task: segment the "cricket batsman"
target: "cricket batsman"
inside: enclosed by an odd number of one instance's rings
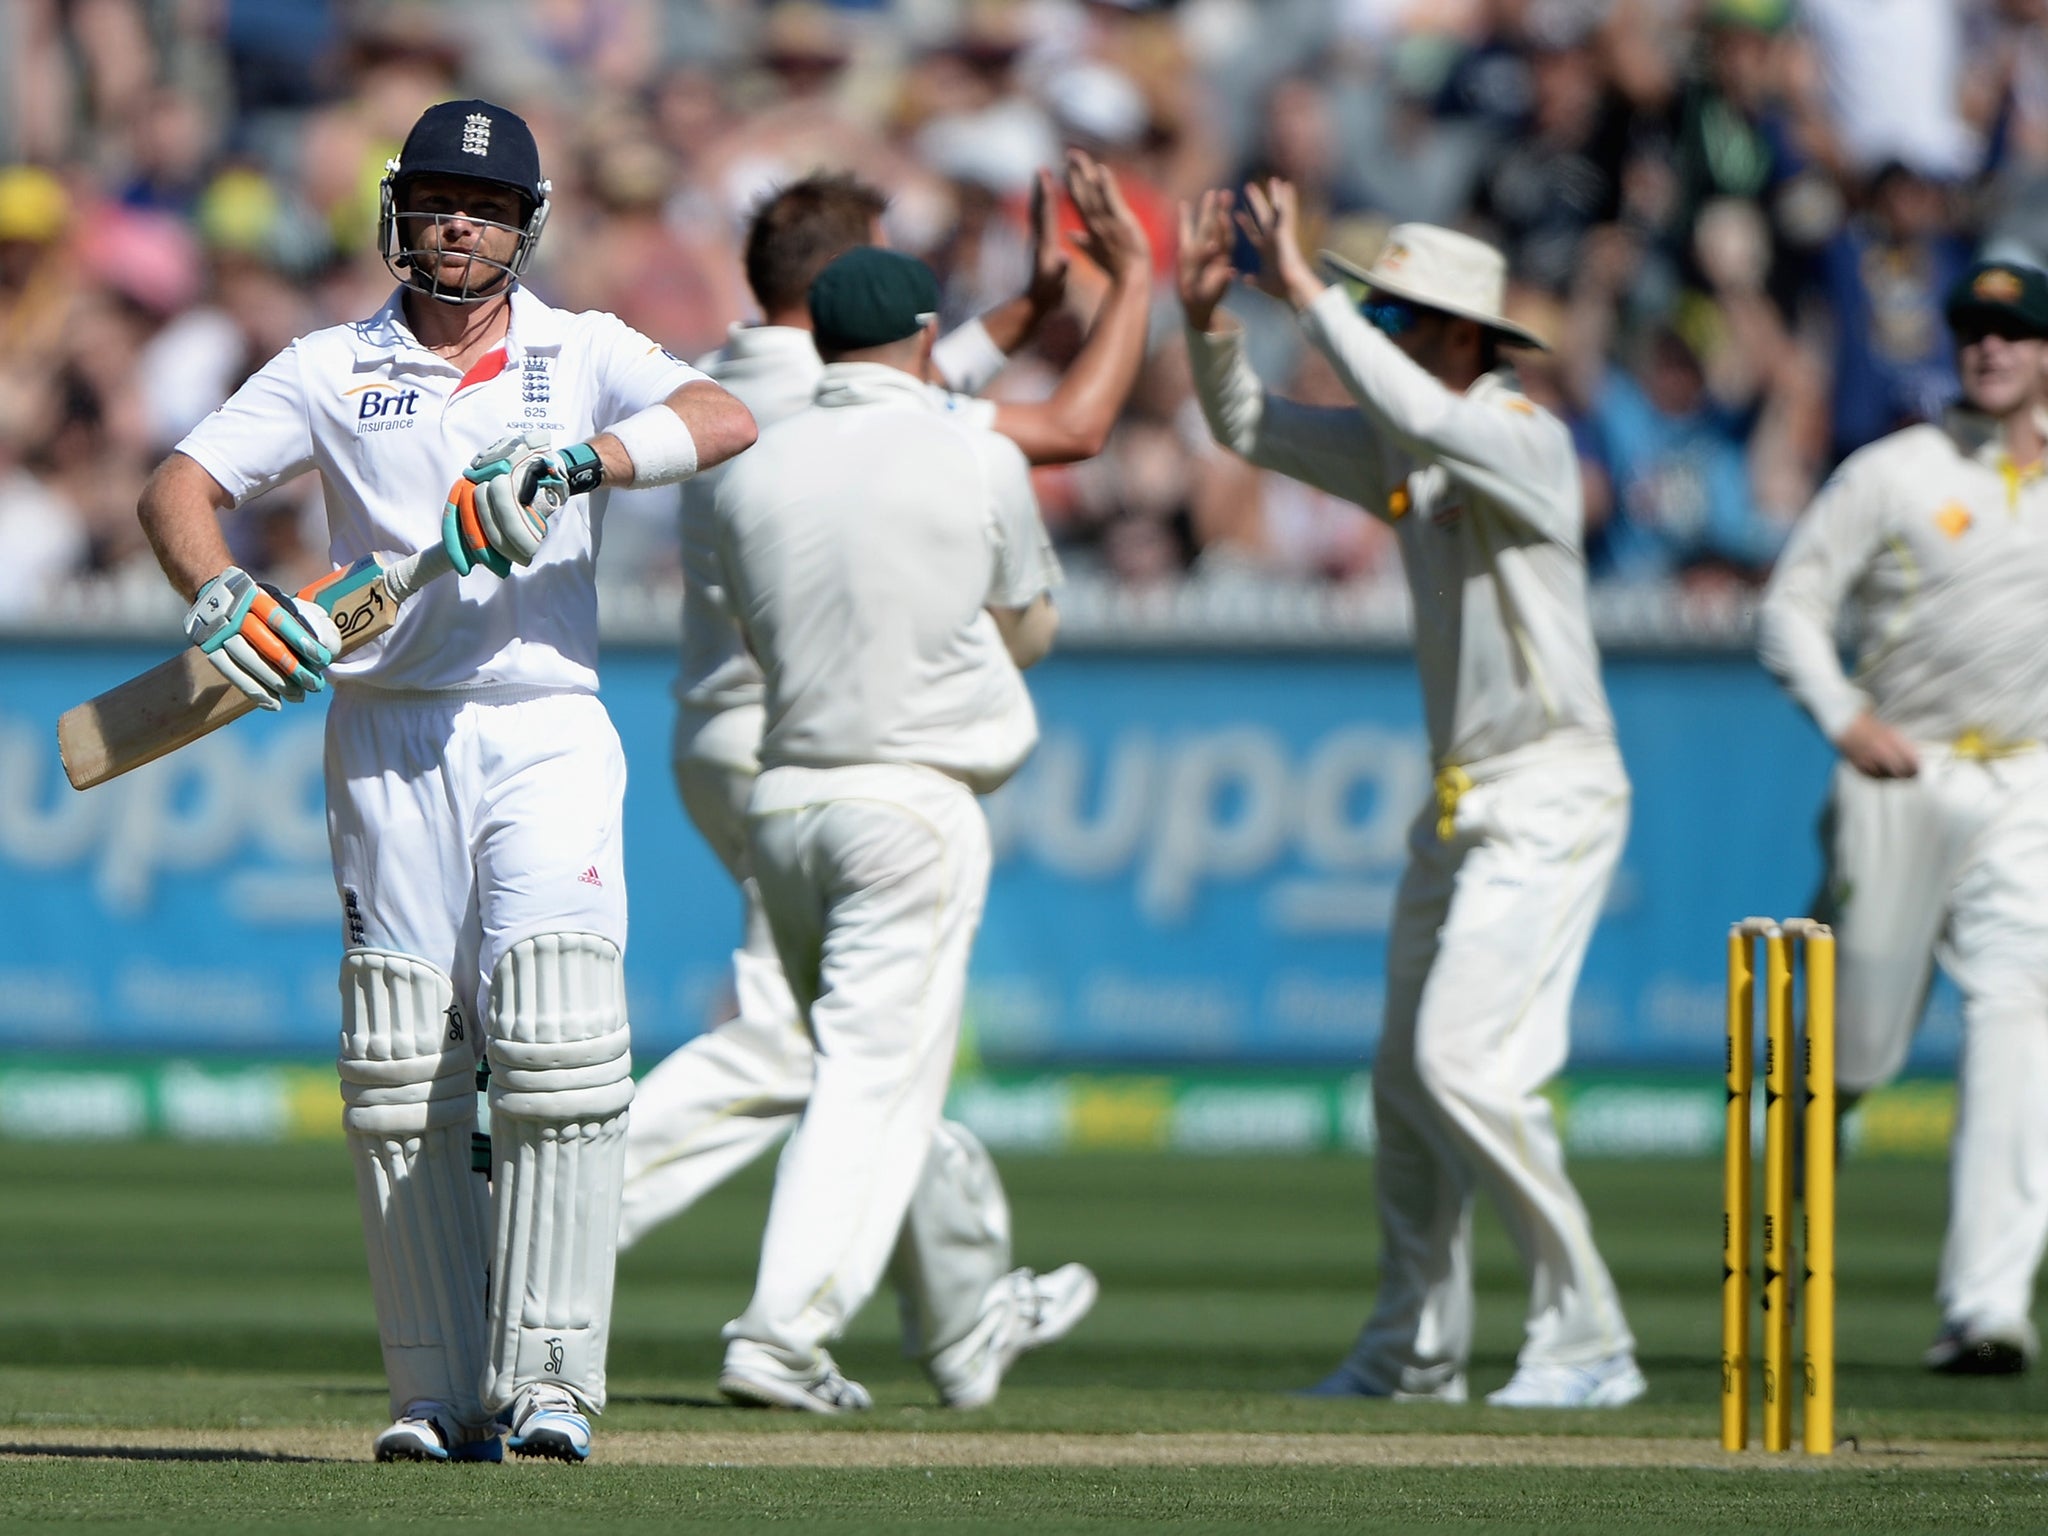
[[[503,1451],[576,1462],[591,1452],[590,1416],[602,1411],[626,1116],[633,1091],[622,965],[628,925],[622,858],[623,752],[598,695],[594,568],[608,487],[672,484],[747,448],[756,434],[750,414],[726,391],[608,314],[551,309],[519,283],[549,216],[549,188],[527,123],[493,102],[466,99],[429,108],[383,176],[378,242],[399,287],[376,314],[299,338],[260,370],[157,467],[138,511],[168,578],[191,602],[184,631],[235,686],[267,708],[331,688],[324,755],[328,822],[341,925],[339,1070],[393,1420],[373,1443],[378,1461],[499,1461]],[[457,572],[410,598],[390,633],[342,661],[318,610],[265,587],[233,564],[218,514],[308,469],[322,475],[333,562],[442,544]],[[478,1057],[489,1061],[493,1162],[489,1184],[470,1168]]]

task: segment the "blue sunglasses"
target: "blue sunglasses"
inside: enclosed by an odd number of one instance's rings
[[[1359,312],[1372,326],[1390,338],[1399,336],[1413,329],[1420,320],[1420,308],[1404,300],[1388,298],[1368,298],[1358,305]]]

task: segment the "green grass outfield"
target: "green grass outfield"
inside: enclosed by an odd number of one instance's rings
[[[820,1531],[1192,1529],[1412,1530],[1897,1531],[2048,1528],[2048,1379],[1945,1381],[1915,1365],[1934,1324],[1930,1295],[1943,1206],[1942,1168],[1930,1162],[1865,1160],[1845,1169],[1840,1240],[1840,1434],[1855,1441],[1829,1462],[1717,1450],[1719,1170],[1707,1161],[1585,1161],[1576,1169],[1638,1332],[1653,1394],[1634,1410],[1559,1415],[1289,1398],[1341,1357],[1366,1307],[1373,1245],[1367,1166],[1356,1159],[1089,1157],[1006,1159],[1022,1263],[1086,1260],[1105,1282],[1101,1304],[1071,1339],[1022,1362],[991,1410],[945,1415],[894,1347],[894,1307],[878,1301],[837,1353],[876,1392],[878,1411],[850,1424],[740,1411],[716,1403],[717,1327],[745,1303],[769,1176],[761,1168],[622,1261],[611,1398],[589,1466],[377,1467],[364,1460],[385,1408],[347,1157],[336,1143],[236,1148],[159,1143],[0,1146],[0,1530],[119,1523],[130,1529],[420,1529],[523,1521],[530,1530],[736,1529],[798,1521]],[[1518,1333],[1523,1283],[1497,1226],[1482,1217],[1475,1397],[1506,1379]]]

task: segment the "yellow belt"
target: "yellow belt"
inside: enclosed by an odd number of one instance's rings
[[[1463,796],[1472,786],[1474,782],[1461,766],[1449,765],[1438,770],[1434,777],[1434,789],[1438,811],[1437,832],[1440,840],[1449,841],[1455,834],[1456,811]]]
[[[1951,744],[1951,750],[1957,758],[1979,762],[1988,762],[2034,750],[2039,746],[2038,742],[2030,740],[2010,741],[1993,738],[1974,728],[1961,733]]]

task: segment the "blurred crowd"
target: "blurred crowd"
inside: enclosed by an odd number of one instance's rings
[[[1171,280],[1174,204],[1206,187],[1277,173],[1300,186],[1312,242],[1366,262],[1393,221],[1464,226],[1503,245],[1518,276],[1513,311],[1556,349],[1515,355],[1526,389],[1572,424],[1585,472],[1589,551],[1599,579],[1667,586],[1681,606],[1737,603],[1761,578],[1813,489],[1843,455],[1900,424],[1938,412],[1955,391],[1940,296],[1978,250],[2038,262],[2048,250],[2048,0],[784,0],[8,0],[0,119],[0,619],[29,616],[66,583],[156,580],[132,510],[150,465],[294,334],[373,311],[392,285],[372,246],[381,168],[420,109],[470,93],[509,104],[534,125],[553,184],[553,213],[528,281],[553,303],[611,310],[686,357],[712,349],[754,309],[737,259],[741,230],[764,191],[817,167],[853,170],[890,194],[889,235],[942,272],[950,325],[1013,295],[1031,271],[1026,208],[1034,171],[1079,144],[1111,164],[1152,235],[1159,287],[1149,360],[1112,444],[1098,461],[1041,475],[1041,497],[1069,567],[1135,585],[1272,577],[1370,584],[1398,579],[1390,537],[1356,510],[1214,449],[1191,398]],[[230,534],[242,561],[292,583],[325,569],[317,484],[309,476],[240,508]],[[676,567],[672,493],[620,497],[605,533],[607,571],[661,580]],[[1250,292],[1235,300],[1263,375],[1306,399],[1343,399],[1282,310]],[[1098,286],[1077,271],[1066,304],[997,382],[998,394],[1043,394],[1081,341]]]

